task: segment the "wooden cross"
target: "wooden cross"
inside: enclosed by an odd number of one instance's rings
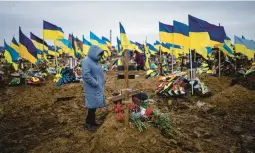
[[[133,102],[130,96],[134,95],[135,94],[139,92],[137,91],[132,91],[131,89],[131,93],[128,89],[129,89],[129,79],[135,79],[135,74],[129,74],[129,62],[128,53],[128,49],[125,49],[124,52],[124,62],[123,60],[124,68],[124,73],[118,73],[118,79],[124,79],[124,90],[121,91],[121,93],[122,94],[118,96],[111,99],[111,101],[116,101],[125,99],[124,100],[125,108],[124,113],[125,111],[125,127],[128,127],[129,125],[129,111],[128,104]],[[124,92],[123,94],[122,91]]]

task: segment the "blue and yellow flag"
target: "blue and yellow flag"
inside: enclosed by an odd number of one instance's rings
[[[161,51],[166,53],[170,53],[171,55],[171,47],[173,46],[168,43],[163,43],[162,41],[161,46]]]
[[[64,37],[64,33],[62,29],[62,28],[59,27],[53,24],[46,21],[43,21],[43,38],[46,39],[55,40],[59,39],[63,39]]]
[[[121,42],[119,38],[117,36],[117,49],[119,53],[120,53],[122,49],[121,46]]]
[[[19,56],[19,55],[15,49],[14,49],[5,42],[5,39],[4,41],[4,49],[5,53],[4,51],[4,56],[7,62],[12,64],[14,68],[17,72],[18,69],[18,65],[17,63]]]
[[[90,30],[90,40],[91,44],[95,45],[100,46],[99,43],[101,40],[101,39],[92,32]]]
[[[189,26],[185,24],[174,20],[173,24],[174,40],[174,44],[184,47],[183,48],[184,53],[188,53],[189,51],[190,45],[189,30]]]
[[[136,50],[141,53],[144,53],[145,49],[145,45],[144,45],[140,43],[136,42],[135,45],[136,43]]]
[[[106,42],[102,40],[92,32],[90,30],[90,40],[91,44],[96,45],[103,49],[103,50],[107,50],[108,48]]]
[[[139,49],[139,48],[136,44],[136,43],[130,40],[130,44],[128,48],[128,49],[132,51],[135,50],[141,53],[143,53],[143,51]]]
[[[34,64],[37,62],[37,50],[32,41],[22,33],[20,26],[19,29],[19,41],[20,57],[21,57],[29,61]]]
[[[130,42],[127,36],[124,28],[122,24],[120,23],[119,22],[120,30],[120,37],[121,45],[123,49],[129,49],[130,45]]]
[[[109,39],[103,36],[102,35],[102,40],[106,42],[108,49],[112,49],[112,45]]]
[[[12,42],[11,41],[10,45],[15,51],[19,53],[19,45],[15,38],[16,37],[13,37]]]
[[[190,15],[188,16],[189,20],[189,31],[190,43],[190,47],[191,49],[195,49],[197,53],[201,55],[206,59],[207,59],[207,51],[208,47],[211,47],[211,42],[209,34],[207,30],[208,29],[208,25],[209,23],[200,19],[194,17]]]
[[[154,43],[154,47],[158,50],[160,49],[161,44],[158,40]]]
[[[145,61],[145,66],[147,70],[150,69],[150,64],[149,59],[150,55],[149,46],[148,48],[147,43],[146,41],[144,45],[145,51],[144,49]]]
[[[82,41],[77,38],[79,37],[76,37],[74,41],[74,45],[75,45],[77,50],[75,51],[78,52],[81,56],[82,54],[83,48],[82,44],[84,43]]]
[[[161,42],[169,43],[173,44],[174,42],[173,37],[174,39],[173,35],[174,37],[173,32],[173,26],[171,25],[166,24],[159,22],[159,38]]]
[[[87,40],[85,38],[83,34],[83,55],[87,56],[88,54],[88,52],[92,44]]]
[[[90,40],[91,44],[99,46],[101,49],[107,51],[108,49],[107,45],[105,41],[101,39],[92,32],[90,32]],[[108,56],[108,52],[104,52],[105,56]]]
[[[254,58],[255,48],[255,41],[254,43],[251,41],[245,39],[239,38],[241,37],[234,36],[234,40],[235,44],[234,43],[235,49],[235,51],[243,54],[247,56],[249,60]]]
[[[223,45],[224,43],[225,37],[226,39],[226,34],[223,26],[218,26],[211,24],[208,23],[208,27],[206,27],[210,37],[211,43],[211,47],[218,47]]]
[[[78,47],[76,43],[75,38],[73,35],[74,34],[71,35],[72,39],[71,38],[72,42],[71,44],[72,46],[73,51],[72,49],[73,53],[74,54],[71,54],[73,57],[74,58],[79,56]]]
[[[219,47],[221,51],[224,51],[222,52],[231,57],[235,56],[233,54],[233,47],[231,45],[231,39],[230,38],[226,36],[223,46],[221,46]]]
[[[4,41],[4,48],[6,53],[7,51],[9,55],[10,55],[7,60],[9,63],[16,62],[18,61],[19,55],[16,51],[15,49],[14,49],[10,46]]]
[[[147,42],[147,47],[151,54],[155,55],[156,54],[160,51],[152,45],[148,43]]]
[[[242,36],[242,39],[245,41],[243,41],[246,47],[250,50],[255,51],[255,41],[253,40],[249,40],[244,38],[244,36]]]
[[[70,54],[71,54],[72,50],[72,48],[71,44],[69,40],[62,38],[64,39],[60,39],[56,41],[56,45],[60,47],[62,49],[63,53]]]
[[[31,32],[30,33],[30,38],[34,45],[37,49],[38,50],[37,52],[37,56],[40,60],[43,56],[43,53],[48,50],[48,46],[46,42],[42,39],[38,37]]]
[[[48,55],[55,56],[59,57],[59,52],[58,54],[57,47],[55,52],[55,46],[53,46],[49,45],[48,48]]]

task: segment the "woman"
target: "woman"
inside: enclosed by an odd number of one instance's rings
[[[82,62],[82,72],[83,84],[85,92],[85,104],[88,109],[88,111],[86,121],[86,128],[91,131],[94,131],[100,125],[96,122],[95,117],[96,119],[95,113],[97,108],[101,108],[104,107],[105,103],[104,90],[105,82],[104,75],[103,71],[99,62],[102,58],[104,51],[99,47],[94,45],[90,47],[88,54],[88,56],[86,56]]]
[[[137,51],[133,52],[135,53],[135,61],[137,64],[137,70],[139,71],[140,70],[144,70],[145,62],[143,55]]]

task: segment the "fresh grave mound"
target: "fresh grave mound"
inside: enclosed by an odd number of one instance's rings
[[[139,152],[168,152],[170,149],[169,142],[166,138],[161,135],[160,130],[157,129],[151,126],[147,128],[144,132],[139,133],[136,129],[129,127],[131,128],[124,128],[124,124],[116,120],[116,119],[113,113],[109,114],[104,123],[98,130],[94,136],[91,142],[91,145],[90,152],[96,153],[107,152],[118,152],[120,153],[125,152],[129,153],[130,152],[134,153]]]
[[[215,104],[218,108],[227,111],[236,111],[237,113],[246,112],[254,112],[255,104],[255,91],[251,91],[239,85],[235,85],[235,86],[230,87],[223,91],[211,97],[208,102],[212,103],[210,104]]]
[[[229,87],[231,83],[231,79],[227,77],[221,76],[221,78],[216,77],[214,76],[202,75],[198,75],[198,76],[201,80],[202,81],[210,88],[213,95],[218,93],[222,91],[228,87]]]

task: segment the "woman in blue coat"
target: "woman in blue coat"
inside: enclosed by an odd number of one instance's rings
[[[82,71],[83,85],[85,92],[85,104],[88,109],[88,111],[86,121],[86,128],[91,131],[96,130],[96,128],[99,124],[95,122],[95,116],[96,108],[100,108],[104,107],[105,102],[104,93],[104,87],[105,83],[104,78],[104,74],[102,70],[101,65],[99,62],[102,58],[104,51],[99,47],[94,45],[90,47],[88,54],[89,55],[85,57],[82,62]]]

